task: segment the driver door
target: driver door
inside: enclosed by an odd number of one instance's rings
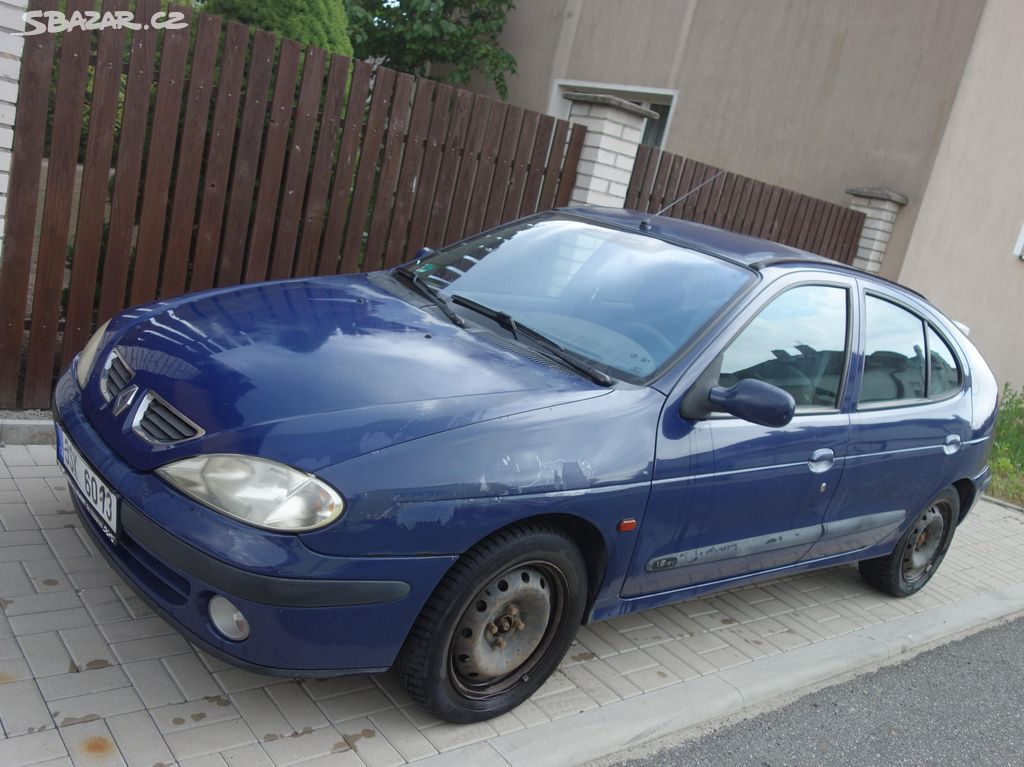
[[[662,417],[651,496],[623,592],[626,597],[679,589],[788,565],[800,560],[821,536],[824,517],[841,478],[850,434],[850,418],[843,408],[856,308],[854,282],[840,277],[820,281],[796,283],[777,289],[728,333],[714,364],[721,363],[717,384],[727,387],[746,377],[766,381],[792,393],[797,405],[794,419],[784,428],[770,428],[718,413],[704,420],[687,420],[679,413],[680,396],[670,398]]]

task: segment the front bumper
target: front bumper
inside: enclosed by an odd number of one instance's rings
[[[293,535],[271,534],[228,520],[175,492],[150,472],[136,472],[108,448],[85,418],[76,382],[68,372],[59,380],[54,397],[55,419],[98,473],[121,495],[119,542],[112,544],[72,489],[74,504],[98,549],[140,597],[193,643],[228,662],[260,673],[294,676],[320,676],[385,670],[391,665],[422,605],[455,558],[450,556],[396,557],[333,557],[310,551]],[[245,614],[252,634],[240,643],[225,638],[214,629],[207,612],[208,601],[216,594],[226,596]],[[194,530],[174,529],[203,517],[204,536],[196,536]],[[224,557],[233,553],[251,566],[242,568]],[[209,550],[197,545],[197,539],[211,542]]]

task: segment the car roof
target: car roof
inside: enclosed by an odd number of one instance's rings
[[[910,288],[839,262],[789,246],[761,238],[736,233],[699,223],[627,209],[588,206],[582,207],[560,208],[560,212],[652,236],[683,246],[710,253],[734,263],[758,270],[769,266],[818,267],[830,268],[898,288],[927,302],[924,296]]]

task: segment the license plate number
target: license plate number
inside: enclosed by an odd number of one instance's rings
[[[111,537],[115,537],[118,531],[118,496],[91,467],[74,444],[61,429],[57,426],[57,453],[58,459],[89,511]]]

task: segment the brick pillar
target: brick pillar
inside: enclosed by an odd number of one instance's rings
[[[571,204],[623,207],[637,151],[648,119],[658,119],[658,113],[611,95],[588,93],[566,93],[563,97],[571,102],[569,118],[571,122],[584,124],[587,130],[577,170],[576,184],[571,197]]]
[[[851,208],[864,213],[866,217],[863,226],[853,266],[871,273],[879,273],[899,210],[909,201],[906,196],[885,188],[853,188],[846,191],[852,196]]]
[[[13,137],[13,130],[24,38],[10,34],[13,32],[22,32],[25,28],[23,16],[29,0],[0,0],[0,257],[2,257],[2,248],[5,229],[8,187]]]

